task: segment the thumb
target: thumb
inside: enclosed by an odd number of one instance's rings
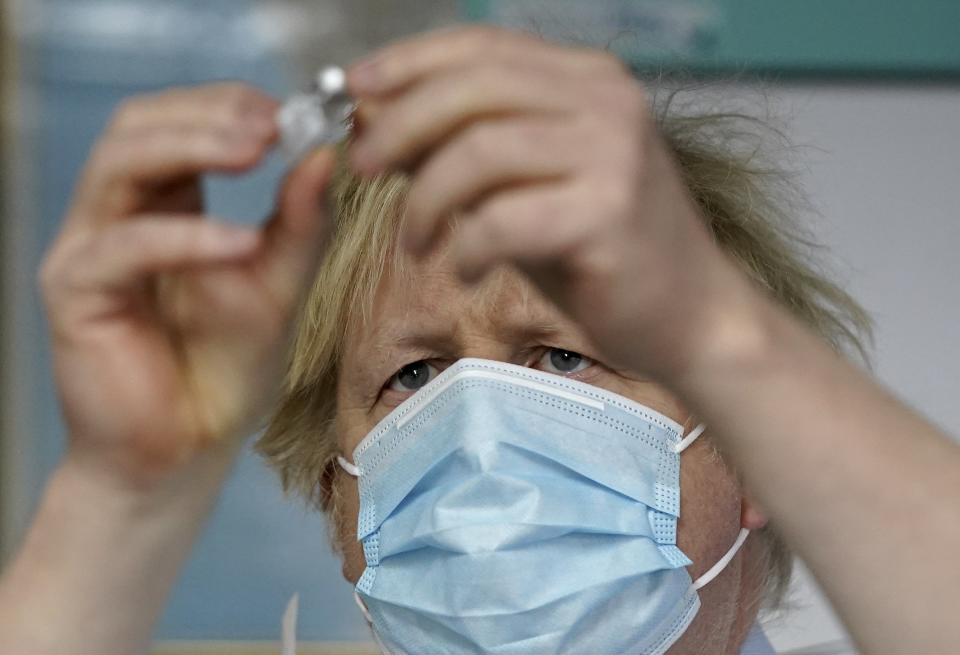
[[[292,306],[299,296],[303,287],[310,283],[323,254],[332,221],[327,200],[328,188],[335,164],[335,151],[327,148],[312,153],[293,169],[285,181],[279,196],[277,210],[265,227],[264,272],[268,286],[276,296],[288,302],[287,306]]]

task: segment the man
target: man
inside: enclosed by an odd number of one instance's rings
[[[399,229],[401,267],[387,275],[352,280],[372,293],[371,314],[336,346],[336,377],[316,378],[322,360],[294,359],[287,385],[278,390],[290,329],[333,226],[335,235],[297,331],[316,330],[317,299],[356,288],[330,283],[348,229],[325,223],[320,193],[332,173],[331,152],[316,153],[291,172],[270,223],[259,233],[201,220],[200,172],[248,170],[274,142],[274,101],[250,89],[224,85],[133,100],[121,110],[91,158],[60,236],[45,262],[42,281],[53,328],[57,379],[71,440],[25,545],[0,585],[0,646],[5,652],[62,653],[141,652],[176,571],[227,473],[239,442],[281,398],[273,457],[303,436],[282,429],[282,412],[306,381],[336,383],[335,394],[297,395],[300,403],[333,403],[334,433],[315,424],[316,436],[334,434],[337,460],[317,442],[310,463],[321,499],[339,496],[340,526],[348,526],[372,502],[356,495],[379,465],[364,458],[383,435],[363,432],[382,418],[400,436],[400,413],[427,401],[416,395],[387,417],[385,410],[444,365],[455,375],[488,367],[506,390],[526,388],[603,412],[619,406],[630,433],[651,432],[644,446],[623,446],[639,463],[652,449],[680,468],[676,485],[685,507],[674,545],[658,529],[675,503],[650,500],[652,542],[668,562],[637,575],[665,570],[685,601],[676,624],[634,634],[642,652],[738,652],[751,626],[756,579],[744,561],[756,562],[763,545],[744,535],[771,520],[819,578],[864,653],[948,652],[960,639],[947,609],[959,579],[951,558],[959,543],[960,455],[955,445],[876,386],[746,275],[751,270],[709,231],[717,216],[700,202],[656,126],[642,88],[607,54],[559,47],[499,30],[472,29],[434,34],[394,46],[349,71],[349,89],[359,100],[359,137],[350,145],[352,167],[367,176],[402,167],[413,172]],[[432,642],[406,632],[447,589],[410,589],[418,603],[405,620],[359,571],[382,565],[369,538],[399,516],[395,506],[373,532],[343,541],[346,577],[356,581],[378,637],[391,649],[428,653],[515,640],[515,612],[502,612],[486,631],[437,632]],[[381,330],[397,320],[420,331],[429,320],[445,329],[416,355],[389,349]],[[500,465],[509,457],[481,458],[490,444],[472,422],[447,432],[415,432],[430,440],[446,434],[478,463]],[[585,611],[558,632],[581,645],[591,629],[610,617],[631,617],[613,593],[605,611]],[[540,442],[529,470],[560,458],[558,444],[574,444],[571,467],[593,459],[568,434]],[[575,556],[543,568],[551,587],[580,575]],[[678,452],[700,422],[737,475],[711,456],[706,440]],[[542,332],[540,340],[505,338],[505,313]],[[613,490],[607,472],[624,461],[608,457],[590,471],[601,488]],[[525,449],[545,434],[523,421],[505,435],[523,437]],[[340,197],[340,216],[359,215],[362,196]],[[425,475],[405,480],[427,495],[440,488]],[[492,560],[502,545],[487,542],[468,559]],[[474,576],[487,599],[508,585]],[[476,505],[501,517],[509,497]],[[613,418],[590,414],[598,434],[606,435]],[[596,502],[620,503],[620,497],[603,490]],[[630,628],[614,622],[596,640]],[[646,618],[668,605],[658,593]],[[550,375],[518,368],[551,364]],[[481,299],[509,312],[483,312]],[[642,525],[624,535],[639,544]],[[416,341],[401,331],[394,346]],[[584,375],[570,383],[556,373]]]

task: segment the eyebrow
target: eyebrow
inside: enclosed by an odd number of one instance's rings
[[[378,342],[375,347],[381,348],[400,347],[394,349],[423,350],[433,350],[449,352],[455,351],[458,345],[455,335],[446,330],[440,331],[425,330],[409,333],[399,330],[394,334],[400,334],[385,342]]]
[[[499,331],[511,341],[522,342],[527,342],[537,340],[546,340],[556,337],[564,332],[563,328],[557,322],[546,320],[538,320],[528,323],[509,323]]]
[[[379,331],[371,341],[370,346],[377,350],[398,346],[413,349],[436,349],[453,352],[459,345],[456,335],[447,328],[435,329],[407,329],[411,326],[404,325],[394,329]],[[551,338],[563,333],[564,329],[555,321],[541,319],[530,322],[512,321],[496,327],[495,333],[507,341],[522,342]]]

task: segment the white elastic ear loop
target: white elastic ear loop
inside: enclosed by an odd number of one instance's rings
[[[367,622],[372,625],[373,621],[369,612],[365,604],[355,589],[353,594],[356,605],[358,606]]]
[[[351,463],[341,456],[337,455],[337,461],[340,466],[345,472],[353,477],[360,477],[360,471],[358,467]]]
[[[700,423],[678,443],[674,447],[675,452],[681,453],[688,447],[705,431],[706,427],[705,423]]]
[[[355,602],[361,611],[369,626],[373,637],[378,647],[384,655],[391,655],[391,651],[386,646],[378,634],[373,624],[373,621],[368,609],[356,590],[354,590],[354,598]]]
[[[732,546],[717,563],[692,583],[694,590],[698,590],[709,583],[719,575],[729,564],[742,546],[750,532],[748,528],[742,528],[739,533],[737,538]],[[702,435],[706,428],[705,423],[700,423],[678,443],[674,447],[676,453],[681,453],[695,441],[698,437]]]
[[[693,586],[694,590],[698,590],[709,583],[721,573],[727,566],[737,553],[745,541],[750,532],[748,528],[742,528],[732,547],[727,552],[715,565],[693,582]]]

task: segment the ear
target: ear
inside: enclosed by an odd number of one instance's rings
[[[741,502],[741,527],[753,531],[761,529],[767,525],[769,521],[767,514],[753,498],[748,494],[744,492]]]

